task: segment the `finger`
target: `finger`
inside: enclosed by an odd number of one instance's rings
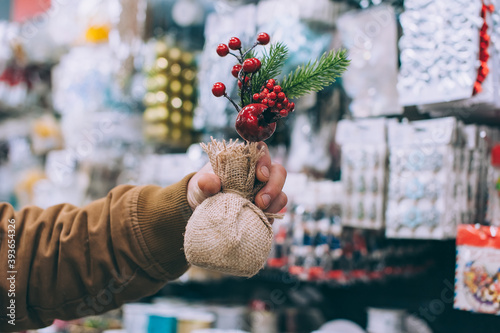
[[[265,211],[269,213],[279,213],[286,205],[288,201],[288,199],[285,193],[283,192],[281,192],[277,197],[270,205]]]
[[[258,143],[258,148],[263,150],[264,154],[263,155],[259,160],[256,167],[256,176],[259,181],[263,182],[267,182],[270,178],[271,160],[270,154],[267,145],[263,142]]]
[[[278,164],[272,164],[270,171],[270,175],[269,180],[262,190],[257,194],[255,201],[257,206],[262,209],[267,209],[270,205],[277,197],[282,191],[286,178],[287,173],[284,167]]]
[[[220,178],[214,174],[207,173],[205,174],[201,174],[198,183],[199,188],[203,193],[207,197],[211,196],[221,191],[221,185]]]
[[[190,206],[193,210],[207,198],[210,196],[215,194],[220,191],[221,187],[220,180],[213,172],[210,163],[207,163],[200,171],[195,174],[188,184],[187,199]]]

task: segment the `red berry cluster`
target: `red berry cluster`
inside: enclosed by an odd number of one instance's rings
[[[270,137],[274,132],[276,128],[276,121],[281,118],[288,116],[289,112],[293,112],[295,105],[290,102],[281,88],[274,79],[269,79],[259,92],[252,96],[252,90],[251,81],[257,71],[259,71],[262,65],[260,60],[256,58],[252,58],[246,59],[246,55],[254,48],[258,45],[267,45],[270,41],[270,36],[264,32],[258,35],[256,43],[249,49],[243,52],[241,40],[236,37],[232,37],[227,44],[218,44],[216,51],[219,56],[224,57],[229,54],[233,55],[240,62],[232,67],[231,74],[238,79],[238,86],[241,90],[241,110],[238,106],[227,94],[225,85],[220,82],[215,83],[212,88],[213,95],[217,97],[226,97],[233,105],[237,109],[238,113],[235,126],[237,131],[245,140],[254,142],[258,141],[262,141]],[[244,95],[254,99],[256,103],[244,105]],[[239,55],[233,53],[229,50],[237,50]]]
[[[238,58],[239,64],[234,65],[231,72],[234,77],[238,79],[238,85],[240,89],[248,90],[249,84],[252,78],[246,75],[252,74],[258,71],[261,67],[261,61],[255,57],[253,58],[245,59],[246,54],[258,45],[265,45],[269,43],[270,37],[267,33],[263,32],[257,36],[257,42],[248,50],[244,52],[242,50],[242,44],[240,39],[236,37],[231,37],[227,45],[222,43],[218,45],[216,51],[219,56],[224,57],[230,54]],[[239,51],[239,55],[234,54],[229,51],[231,50]],[[216,97],[223,96],[220,95]]]
[[[280,118],[287,117],[289,113],[294,111],[295,105],[294,103],[289,101],[285,94],[282,90],[280,85],[277,85],[275,79],[269,79],[266,84],[266,85],[262,87],[260,94],[256,92],[253,96],[254,101],[261,103],[269,107],[271,112],[275,113],[275,117]]]

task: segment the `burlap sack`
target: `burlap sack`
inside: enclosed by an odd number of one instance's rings
[[[222,191],[216,195],[205,200],[195,210],[187,225],[184,240],[184,250],[188,262],[193,265],[234,275],[250,277],[256,274],[264,265],[271,249],[273,234],[272,228],[265,213],[252,203],[255,195],[263,186],[255,177],[255,170],[256,164],[262,153],[257,147],[257,143],[218,142],[213,140],[208,145],[202,144],[203,149],[207,152],[214,171],[221,179]]]

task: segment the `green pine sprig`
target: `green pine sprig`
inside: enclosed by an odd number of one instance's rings
[[[309,61],[306,65],[299,66],[296,70],[285,77],[281,83],[282,90],[285,92],[288,98],[297,98],[305,95],[311,92],[317,92],[335,82],[335,79],[341,76],[349,64],[350,60],[347,59],[347,51],[343,50],[337,51],[333,50],[323,54],[320,59],[313,62]]]
[[[288,59],[289,53],[288,47],[282,42],[271,44],[270,48],[269,53],[265,53],[261,61],[261,69],[256,73],[252,79],[252,94],[260,92],[261,87],[265,85],[268,79],[277,78],[281,74],[281,70],[286,60]]]

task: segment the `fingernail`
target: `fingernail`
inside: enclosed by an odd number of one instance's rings
[[[270,174],[269,168],[266,166],[262,166],[261,168],[261,172],[265,178],[269,178]]]
[[[264,205],[264,209],[268,207],[270,203],[271,199],[270,195],[266,194],[263,194],[261,197],[262,201]]]

